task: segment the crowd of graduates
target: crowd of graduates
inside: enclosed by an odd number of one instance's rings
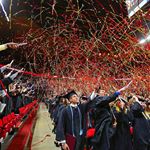
[[[99,92],[94,92],[88,96],[79,96],[73,89],[67,93],[56,96],[51,99],[47,100],[48,107],[51,119],[53,120],[54,126],[53,133],[56,134],[56,139],[54,143],[63,150],[150,150],[150,101],[149,97],[143,97],[134,93],[132,93],[126,97],[121,96],[122,92],[130,85],[128,85],[108,96],[104,90],[100,89]]]

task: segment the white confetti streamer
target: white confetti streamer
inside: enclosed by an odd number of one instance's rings
[[[0,4],[4,13],[5,16],[8,22],[10,21],[8,16],[7,15],[7,14],[1,0],[0,0]]]

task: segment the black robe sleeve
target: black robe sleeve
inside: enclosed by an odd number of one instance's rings
[[[133,136],[133,142],[134,140],[133,145],[134,149],[139,150],[147,150],[146,147],[150,146],[150,126],[148,121],[144,116],[143,114],[144,110],[140,104],[136,102],[135,102],[133,106],[131,108],[131,112],[132,110],[135,119],[133,120],[135,120],[133,125],[134,129]]]
[[[90,100],[86,103],[85,104],[81,104],[80,107],[82,111],[82,113],[85,113],[89,111],[89,110],[94,108],[98,105],[103,105],[101,106],[105,105],[104,106],[109,104],[111,102],[115,100],[117,99],[115,98],[117,98],[119,94],[116,92],[112,95],[110,96],[105,96],[101,97],[103,96],[98,96],[92,100]]]
[[[67,115],[66,110],[67,109],[63,109],[62,112],[61,112],[59,117],[57,126],[56,131],[56,140],[61,142],[62,141],[66,140],[65,137],[65,133],[66,119],[67,116],[65,115]]]
[[[8,77],[9,78],[5,78],[1,80],[6,89],[8,90],[9,83],[10,85],[13,81]],[[3,86],[1,84],[0,86],[0,90],[3,90]]]
[[[119,94],[116,92],[112,95],[110,96],[105,96],[101,97],[101,96],[96,97],[97,100],[96,105],[98,106],[99,105],[103,106],[107,105],[112,102],[115,101]]]
[[[9,77],[7,78],[2,79],[3,84],[6,86],[7,86],[13,82]]]

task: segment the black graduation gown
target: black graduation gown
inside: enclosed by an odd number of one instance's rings
[[[2,97],[2,102],[6,104],[6,106],[3,113],[2,113],[1,117],[4,116],[9,115],[7,114],[11,113],[12,107],[12,101],[11,97],[6,95],[5,97]],[[9,96],[9,87],[8,89],[9,84],[10,84],[14,81],[10,80],[12,79],[8,77],[8,78],[1,79],[1,80],[3,84],[2,86],[0,83],[0,90],[4,90],[4,87],[6,91],[7,89],[7,93]]]
[[[24,106],[32,102],[32,99],[30,97],[24,96],[24,98],[22,97],[23,100],[22,103]]]
[[[23,105],[23,100],[21,94],[17,94],[17,95],[12,97],[13,101],[14,106],[13,104],[14,108],[14,112],[17,114],[19,114],[19,107],[20,109]]]
[[[58,122],[61,112],[65,107],[63,104],[58,104],[60,105],[57,105],[53,113],[53,115],[54,127],[52,131],[54,133],[56,133],[56,129]]]
[[[110,148],[110,140],[114,133],[114,130],[112,126],[112,120],[113,120],[111,111],[109,105],[109,103],[113,101],[117,98],[118,94],[116,93],[111,96],[97,97],[96,98],[97,102],[96,105],[96,109],[95,113],[96,115],[95,124],[95,128],[96,130],[95,135],[92,140],[93,146],[93,150],[109,150]]]
[[[61,104],[57,104],[56,108],[54,109],[53,114],[54,123],[57,124],[58,120],[58,114]]]
[[[66,135],[68,134],[73,136],[73,133],[76,138],[76,145],[75,150],[82,150],[83,146],[81,143],[82,143],[82,135],[80,135],[80,118],[78,110],[79,107],[79,105],[77,109],[72,107],[73,113],[73,119],[72,117],[70,108],[71,106],[68,106],[61,111],[57,126],[56,133],[56,140],[58,141],[62,141],[66,140]],[[73,130],[72,125],[72,123],[74,128]]]
[[[120,110],[120,112],[117,112],[115,108],[114,111],[114,113],[116,117],[117,121],[117,124],[115,133],[113,137],[112,136],[111,145],[111,150],[132,150],[132,136],[130,132],[130,125],[133,121],[133,114],[129,111],[126,112],[128,113],[123,112],[123,110]]]
[[[2,103],[5,103],[6,105],[6,106],[2,114],[2,116],[5,116],[11,113],[12,112],[13,104],[11,96],[9,99],[6,95],[5,97],[2,98]]]
[[[150,150],[150,125],[148,120],[146,119],[145,118],[143,114],[141,113],[145,111],[143,110],[142,106],[138,103],[136,102],[131,108],[132,111],[134,116],[134,125],[133,140],[133,149],[136,150]]]
[[[95,127],[95,122],[94,124],[95,116],[95,109],[94,108],[90,110],[89,110],[86,115],[85,118],[84,124],[85,128],[84,127],[85,133],[86,133],[88,129],[91,129]],[[91,137],[87,137],[85,138],[86,150],[91,150],[92,144],[91,139],[93,138]]]
[[[58,110],[55,120],[54,120],[56,124],[57,125],[61,112],[65,107],[65,105],[61,104],[60,103]]]
[[[4,87],[5,87],[5,89],[7,89],[7,92],[9,93],[9,88],[8,88],[9,84],[11,84],[13,82],[11,78],[8,77],[8,78],[5,78],[1,80],[3,84],[3,86],[0,84],[0,90],[3,90]],[[3,86],[5,86],[3,87]]]

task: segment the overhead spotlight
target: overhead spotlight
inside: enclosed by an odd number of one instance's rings
[[[146,41],[147,40],[143,39],[138,43],[142,44],[146,42]]]
[[[147,40],[150,40],[150,34],[147,38]]]

